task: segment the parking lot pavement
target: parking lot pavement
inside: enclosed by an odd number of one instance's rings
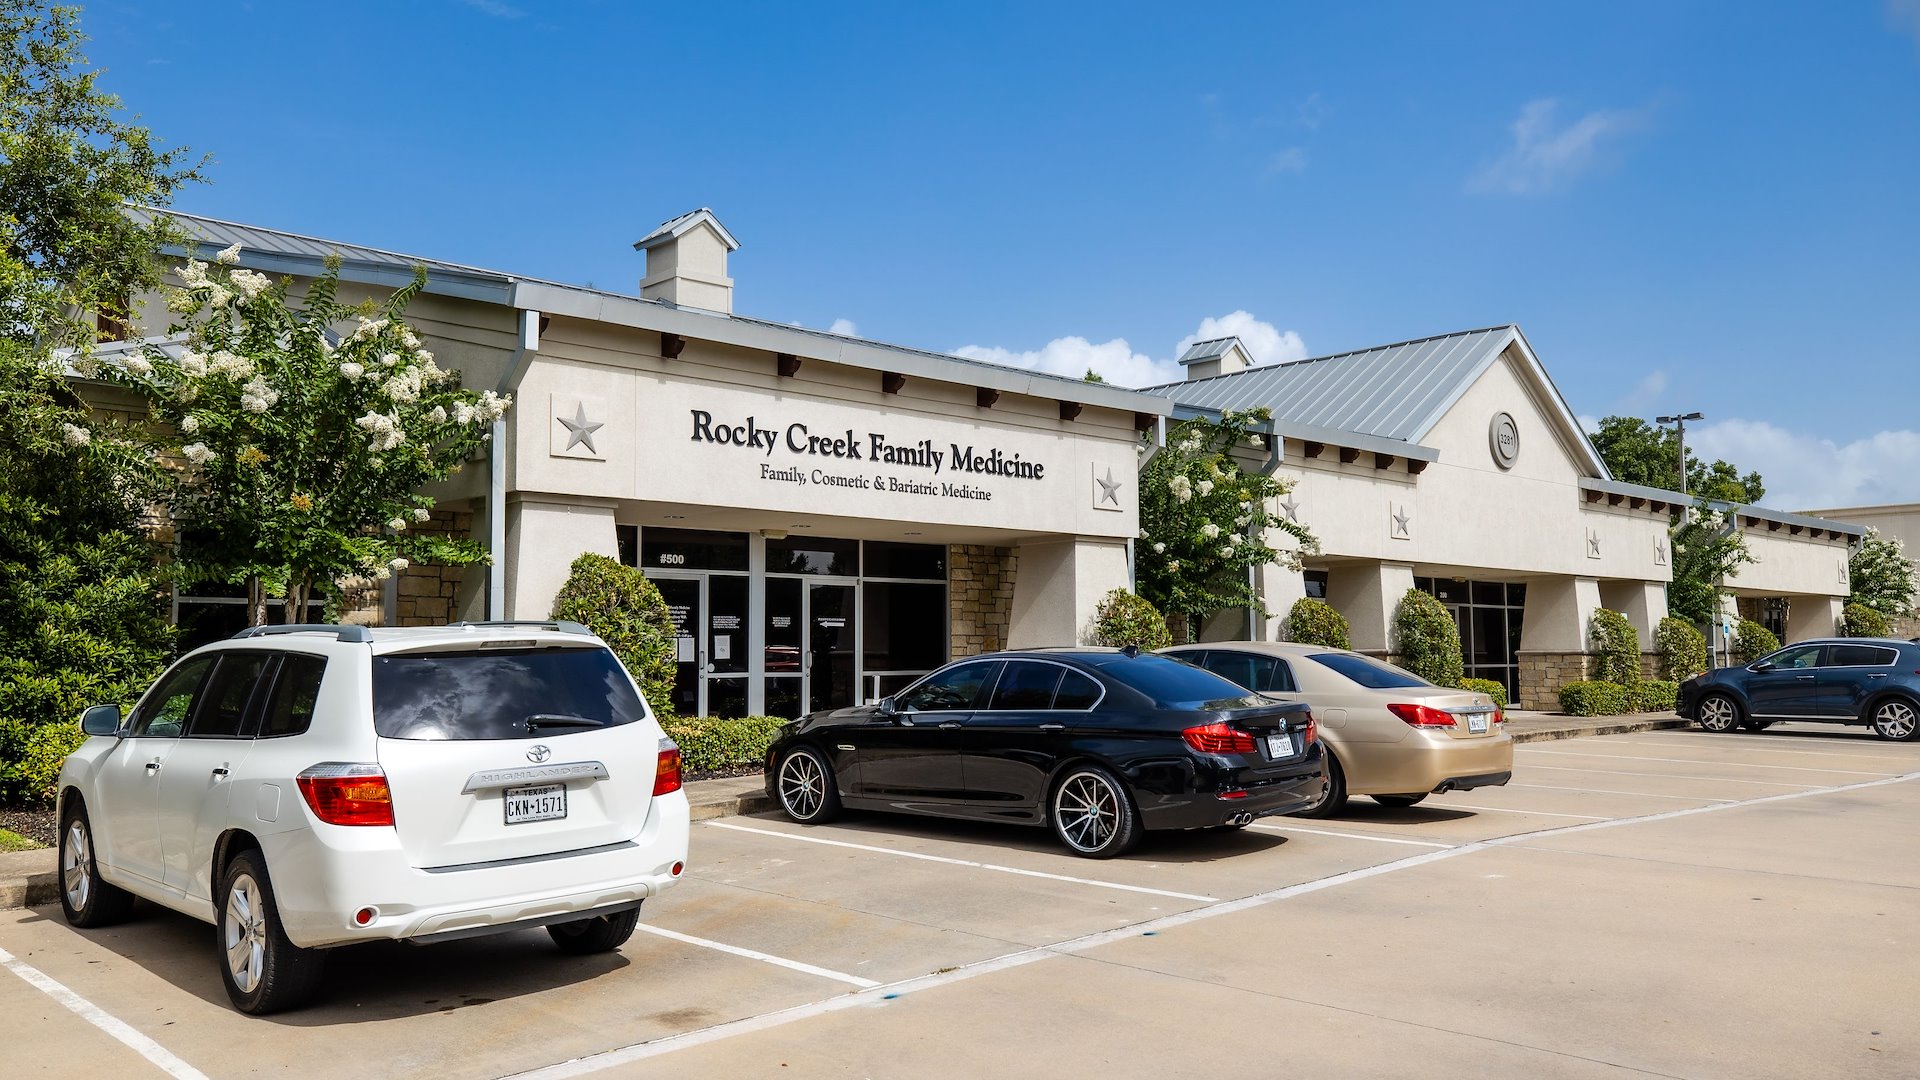
[[[767,815],[696,824],[689,879],[645,909],[642,933],[609,957],[562,958],[538,931],[417,949],[385,944],[336,952],[321,1003],[302,1012],[253,1020],[230,1011],[219,985],[209,927],[153,909],[111,931],[74,932],[51,906],[0,917],[0,942],[14,966],[0,975],[0,1007],[12,1019],[5,1075],[342,1076],[520,1077],[693,1075],[882,1076],[1477,1075],[1910,1076],[1920,1072],[1920,981],[1912,962],[1920,901],[1920,749],[1813,726],[1722,737],[1670,730],[1517,746],[1515,782],[1390,809],[1359,797],[1341,818],[1264,820],[1244,832],[1154,836],[1126,858],[1101,862],[1068,857],[1044,831],[866,814],[807,829]]]

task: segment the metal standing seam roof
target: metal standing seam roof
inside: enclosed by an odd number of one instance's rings
[[[1184,365],[1189,363],[1225,356],[1239,341],[1238,337],[1229,336],[1193,343],[1181,356],[1177,362]]]

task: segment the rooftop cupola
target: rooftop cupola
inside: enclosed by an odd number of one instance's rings
[[[1188,381],[1236,373],[1253,365],[1250,355],[1237,337],[1227,337],[1197,342],[1190,346],[1177,362],[1186,368],[1185,377]]]
[[[727,276],[727,257],[740,246],[711,210],[704,207],[666,221],[633,245],[646,253],[646,271],[639,288],[643,298],[664,300],[675,304],[731,314],[733,280]]]

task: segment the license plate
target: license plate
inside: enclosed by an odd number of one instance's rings
[[[1276,760],[1292,757],[1295,753],[1291,733],[1276,733],[1266,737],[1269,756]]]
[[[1468,722],[1468,730],[1470,734],[1484,733],[1489,730],[1489,714],[1469,714],[1467,718]]]
[[[547,820],[564,819],[567,815],[566,788],[562,783],[511,788],[505,789],[505,824],[509,825]]]

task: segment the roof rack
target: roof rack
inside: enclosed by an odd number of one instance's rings
[[[464,621],[450,625],[461,628],[512,627],[529,627],[551,629],[561,633],[582,636],[594,636],[593,632],[583,624],[568,620],[486,620],[484,621]]]
[[[373,639],[369,628],[363,625],[349,624],[299,623],[255,626],[244,628],[232,635],[232,640],[296,633],[334,633],[339,641],[353,643],[370,643]]]

